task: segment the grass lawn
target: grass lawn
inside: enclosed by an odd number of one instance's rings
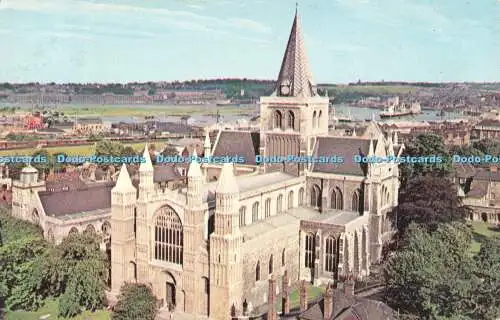
[[[500,236],[500,229],[495,229],[494,225],[482,222],[474,221],[476,222],[472,222],[473,234],[473,242],[471,248],[472,253],[476,253],[480,251],[481,242],[486,238],[489,238],[495,235]]]
[[[64,112],[65,115],[70,116],[78,115],[81,116],[87,115],[102,116],[135,116],[140,117],[148,115],[157,115],[178,116],[198,114],[211,114],[215,115],[218,109],[220,115],[236,115],[242,113],[252,113],[256,110],[255,106],[248,107],[246,106],[227,106],[201,105],[122,105],[78,105],[59,105],[56,109],[60,112]]]
[[[92,155],[95,151],[94,145],[83,145],[79,146],[63,146],[59,147],[43,148],[52,154],[59,153],[64,153],[68,155]],[[27,149],[5,150],[0,150],[0,156],[23,155],[31,155],[37,150],[32,148]],[[145,143],[134,143],[125,145],[130,146],[139,152],[144,148]],[[156,148],[160,149],[165,146],[165,143],[157,144],[159,143],[154,143]]]
[[[315,287],[309,285],[308,288],[307,300],[310,301],[320,296],[324,293],[325,289],[325,286]],[[292,310],[300,307],[300,303],[299,288],[296,289],[290,293],[290,310]],[[281,308],[282,302],[280,298],[277,304],[277,311],[281,311],[282,306]]]
[[[66,318],[57,317],[58,309],[58,300],[51,300],[46,303],[46,305],[38,310],[33,312],[17,311],[6,311],[6,319],[11,320],[38,320],[42,316],[51,315],[45,319],[51,320],[55,320],[57,319],[61,320]],[[87,311],[76,317],[69,319],[76,320],[85,320],[89,319],[94,320],[107,320],[111,319],[110,312],[103,310],[93,312]]]

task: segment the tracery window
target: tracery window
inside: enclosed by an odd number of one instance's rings
[[[330,205],[331,209],[343,210],[343,196],[341,190],[337,187],[333,189],[331,195],[331,203]]]
[[[312,234],[307,233],[306,237],[305,246],[305,267],[308,268],[313,268],[314,266],[314,262],[315,256],[314,258],[315,248],[315,236]]]
[[[259,220],[259,203],[257,202],[255,202],[252,207],[252,222],[255,222]]]
[[[183,261],[183,228],[182,223],[178,215],[169,207],[164,207],[156,217],[155,226],[155,259],[168,262],[182,265]]]
[[[328,272],[334,272],[335,270],[336,250],[336,242],[334,237],[329,235],[326,239],[325,248],[325,270]]]
[[[293,208],[294,198],[294,192],[292,191],[290,191],[288,195],[288,209],[292,209]]]
[[[282,128],[282,119],[283,117],[281,112],[277,110],[276,110],[273,115],[273,128]]]
[[[288,122],[288,128],[295,129],[295,117],[293,112],[289,110],[287,118]]]
[[[244,206],[240,208],[239,213],[239,226],[242,227],[246,225],[246,206],[245,208]]]
[[[265,204],[265,218],[269,218],[271,214],[271,199],[266,199]]]
[[[283,212],[283,196],[280,194],[277,199],[277,214],[279,214]]]

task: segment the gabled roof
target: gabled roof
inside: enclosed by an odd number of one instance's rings
[[[316,158],[321,156],[330,157],[335,156],[344,158],[344,163],[315,163],[312,167],[312,172],[318,172],[340,174],[345,174],[361,176],[366,176],[367,171],[367,167],[365,164],[355,163],[353,157],[356,155],[366,156],[369,152],[370,140],[361,138],[341,137],[318,137],[316,145],[313,154]],[[372,142],[376,144],[377,140]]]
[[[260,132],[238,131],[221,131],[213,151],[213,156],[241,156],[246,160],[245,164],[255,165],[256,156],[259,154],[260,138]]]
[[[296,12],[287,45],[282,62],[280,72],[278,77],[276,89],[273,95],[281,96],[280,86],[286,82],[288,82],[290,86],[290,94],[287,96],[298,97],[310,97],[318,95],[312,79],[312,75],[310,71],[302,34],[300,21],[298,13]]]

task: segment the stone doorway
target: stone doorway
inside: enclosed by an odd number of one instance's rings
[[[176,301],[176,288],[174,283],[170,282],[166,282],[166,294],[165,299],[166,305],[170,311],[173,311],[175,309]]]

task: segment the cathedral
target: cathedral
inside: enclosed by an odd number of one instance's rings
[[[177,311],[213,319],[228,319],[249,314],[268,302],[268,278],[280,278],[286,272],[292,284],[305,279],[313,285],[321,285],[344,276],[363,278],[370,274],[371,265],[380,261],[384,243],[389,240],[392,230],[388,213],[398,204],[399,168],[395,163],[357,163],[353,156],[398,156],[403,149],[392,136],[386,136],[374,121],[358,135],[338,137],[330,134],[328,125],[329,97],[320,95],[312,78],[303,41],[299,17],[296,13],[274,92],[260,100],[260,131],[219,131],[213,140],[206,136],[203,157],[218,156],[243,157],[246,162],[226,164],[191,162],[186,171],[187,183],[175,188],[159,182],[159,168],[153,164],[147,146],[143,156],[146,160],[131,177],[131,170],[123,165],[115,181],[94,182],[83,187],[69,187],[64,190],[49,189],[45,181],[38,181],[36,169],[30,166],[23,169],[20,180],[13,182],[13,215],[40,223],[48,238],[57,242],[69,232],[79,232],[78,228],[85,225],[108,236],[111,255],[111,291],[117,293],[125,282],[148,283],[164,306]],[[341,157],[344,162],[290,162],[258,163],[256,157]]]

